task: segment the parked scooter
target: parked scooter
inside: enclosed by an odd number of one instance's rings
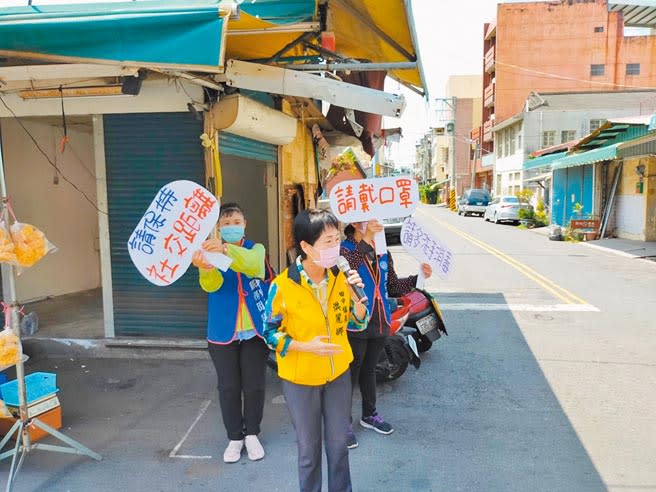
[[[442,334],[448,335],[442,314],[437,302],[427,291],[416,289],[400,298],[392,299],[393,317],[392,327],[393,335],[386,339],[385,346],[376,367],[376,377],[378,382],[385,382],[397,379],[405,372],[410,363],[417,369],[421,366],[420,354],[430,349],[435,341],[441,338]]]

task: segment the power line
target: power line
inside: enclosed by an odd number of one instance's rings
[[[85,198],[85,200],[91,204],[98,212],[107,215],[107,212],[100,210],[94,201],[81,189],[66,176],[61,171],[39,144],[36,139],[26,127],[10,106],[9,107],[1,95],[0,97],[0,101],[6,109],[10,112],[12,116],[31,140],[40,153],[44,156],[47,161],[63,179]]]
[[[655,86],[650,87],[633,85],[631,84],[622,84],[611,82],[599,81],[566,76],[554,73],[541,71],[499,61],[495,61],[496,65],[504,66],[516,69],[522,71],[539,75],[548,78],[552,78],[593,84],[602,86],[617,87],[622,87],[634,89],[651,90],[656,90]]]

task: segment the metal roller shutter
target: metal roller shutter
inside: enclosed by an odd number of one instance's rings
[[[204,183],[204,162],[199,137],[203,130],[201,123],[188,113],[160,113],[150,114],[105,115],[104,122],[113,289],[115,329],[117,335],[174,336],[199,337],[204,336],[207,316],[207,295],[199,288],[197,271],[192,266],[185,275],[171,287],[156,287],[142,277],[131,262],[126,246],[129,236],[159,188],[168,182],[181,179]]]
[[[219,153],[232,155],[240,157],[258,160],[262,161],[277,162],[278,158],[278,146],[238,136],[224,131],[219,132]]]

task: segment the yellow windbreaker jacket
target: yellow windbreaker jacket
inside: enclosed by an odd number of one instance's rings
[[[263,336],[269,347],[277,352],[278,372],[282,379],[298,384],[312,386],[322,385],[334,380],[345,372],[354,358],[347,336],[347,328],[352,331],[365,330],[368,322],[368,314],[364,320],[359,320],[353,311],[353,303],[350,296],[345,275],[337,269],[328,270],[328,308],[326,317],[319,301],[315,296],[312,288],[300,273],[298,265],[293,264],[274,279],[269,290]],[[307,342],[317,336],[328,336],[328,342],[341,345],[343,350],[340,354],[329,356],[320,356],[309,353],[293,351],[287,353],[287,349],[292,340]]]

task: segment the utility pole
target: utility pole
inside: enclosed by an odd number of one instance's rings
[[[441,103],[442,109],[437,110],[445,114],[441,116],[446,122],[445,127],[446,133],[449,137],[449,168],[450,172],[449,181],[450,185],[449,204],[451,210],[455,210],[456,192],[457,187],[456,166],[456,115],[457,99],[455,96],[446,98],[437,98],[436,102]]]

